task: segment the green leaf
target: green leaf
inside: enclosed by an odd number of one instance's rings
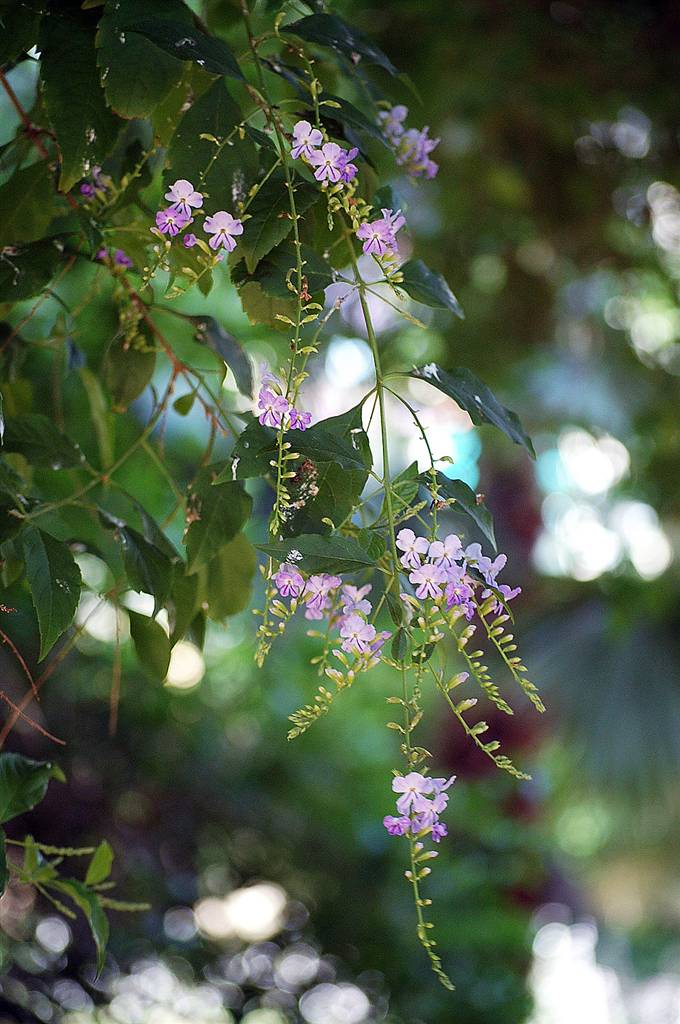
[[[238,289],[239,296],[244,313],[252,324],[263,324],[275,330],[287,333],[290,325],[280,320],[278,316],[286,316],[290,322],[295,315],[295,302],[290,292],[288,299],[268,295],[257,281],[250,279]]]
[[[535,459],[535,453],[531,440],[525,432],[517,415],[500,404],[489,388],[466,368],[457,368],[447,372],[436,364],[432,363],[411,371],[410,376],[425,381],[452,399],[471,416],[472,422],[478,425],[487,423],[496,427],[517,444],[524,446],[531,456]]]
[[[113,849],[106,840],[102,840],[96,849],[88,866],[85,881],[85,886],[92,886],[97,885],[107,880],[110,875],[114,857]]]
[[[183,638],[203,604],[205,599],[205,577],[208,570],[204,569],[195,573],[187,574],[176,571],[174,575],[171,599],[171,646]]]
[[[103,509],[99,510],[100,519],[107,528],[115,529],[122,545],[125,570],[130,588],[135,591],[150,594],[154,597],[154,616],[166,603],[171,593],[174,570],[172,556],[178,557],[165,537],[156,525],[140,506],[137,506],[145,518],[145,535]],[[155,532],[150,534],[149,526]]]
[[[391,650],[392,658],[396,661],[400,662],[404,661],[408,652],[408,635],[405,628],[401,627],[397,629],[392,641]]]
[[[185,539],[188,558],[188,572],[194,572],[211,561],[220,548],[235,537],[249,517],[252,506],[252,499],[239,481],[227,481],[213,486],[213,480],[217,474],[215,467],[207,467],[199,475],[191,491],[190,502],[191,511],[194,518],[187,531]]]
[[[76,906],[82,911],[87,921],[94,940],[97,953],[97,974],[101,973],[105,962],[105,954],[109,936],[109,923],[105,913],[101,906],[98,896],[79,881],[75,879],[60,879],[53,880],[49,884],[49,888],[68,895]]]
[[[400,269],[403,279],[399,286],[412,298],[430,307],[449,309],[460,318],[464,320],[464,312],[443,276],[427,267],[423,260],[411,260],[403,264]]]
[[[365,134],[379,141],[388,148],[391,148],[383,132],[374,119],[369,119],[364,113],[351,103],[341,97],[324,93],[321,100],[331,100],[334,106],[327,106],[322,102],[320,108],[321,116],[324,122],[337,121],[345,128]]]
[[[436,476],[439,496],[453,501],[452,511],[463,513],[471,518],[496,549],[496,542],[492,515],[482,501],[478,501],[476,494],[468,485],[461,480],[449,478],[438,471]],[[420,482],[432,491],[432,477],[430,473],[426,472],[420,475]]]
[[[235,478],[240,480],[265,476],[271,471],[270,461],[276,457],[277,449],[276,432],[273,428],[262,425],[254,417],[246,426],[237,439],[231,454],[233,460],[219,473],[214,482],[219,483]]]
[[[140,7],[138,0],[106,0],[104,13],[100,21],[97,35],[98,61],[101,77],[109,104],[117,114],[127,119],[148,117],[182,77],[184,68],[183,61],[165,53],[143,36],[135,32],[131,27],[139,21]],[[144,0],[143,11],[144,15],[176,16],[190,28],[190,12],[180,0]]]
[[[35,0],[4,0],[0,5],[0,64],[4,66],[14,61],[21,53],[31,49],[33,45],[37,43],[41,18],[45,4]]]
[[[4,449],[8,452],[17,452],[24,456],[30,463],[42,466],[48,466],[55,470],[77,466],[83,462],[84,457],[79,445],[56,429],[52,420],[40,414],[26,414],[9,418],[6,422],[4,441]]]
[[[115,142],[121,124],[107,105],[98,72],[94,44],[94,26],[97,20],[74,8],[56,6],[51,9],[48,17],[43,19],[39,45],[41,52],[41,74],[45,104],[61,155],[59,187],[67,192],[87,171],[92,164],[100,164]]]
[[[243,75],[230,49],[221,39],[207,35],[192,26],[188,27],[185,23],[166,19],[151,19],[145,18],[130,25],[128,30],[140,34],[148,39],[157,47],[178,59],[193,61],[209,74],[224,75],[243,80]]]
[[[92,422],[97,439],[100,461],[102,469],[107,469],[113,461],[113,439],[111,418],[106,397],[99,376],[95,375],[87,366],[81,366],[78,371],[80,377],[87,395]]]
[[[44,798],[50,779],[55,778],[61,782],[65,781],[63,773],[58,766],[50,762],[39,762],[15,753],[1,753],[0,758],[0,823],[4,823],[33,808]]]
[[[256,282],[266,295],[290,301],[292,296],[286,281],[287,275],[295,285],[297,278],[296,273],[290,274],[291,269],[296,268],[297,262],[295,247],[291,240],[286,240],[274,248],[267,256],[260,261],[252,274],[248,274],[245,261],[241,260],[232,267],[231,272],[232,281],[239,289],[249,282]],[[323,290],[333,282],[333,274],[331,266],[309,246],[303,244],[300,250],[304,262],[303,273],[310,293],[317,293]]]
[[[219,553],[209,562],[207,574],[207,591],[208,613],[211,619],[218,621],[242,611],[249,605],[253,580],[257,566],[257,559],[255,550],[243,533],[239,533],[230,542],[220,549]]]
[[[36,296],[50,282],[63,258],[63,254],[53,240],[43,240],[30,244],[18,246],[11,252],[5,252],[0,263],[0,302],[13,302]]]
[[[43,237],[52,219],[55,207],[55,193],[53,181],[47,162],[41,159],[28,167],[16,171],[0,189],[0,208],[4,212],[0,221],[0,247],[12,246],[20,242],[30,242]]]
[[[400,501],[397,501],[396,510],[399,513],[405,507],[411,504],[418,494],[419,484],[418,464],[414,461],[391,480],[390,485],[393,495],[396,494]],[[383,518],[386,514],[385,502],[384,500],[379,518]]]
[[[386,544],[382,534],[375,530],[367,528],[359,531],[357,538],[361,545],[376,563],[385,553],[386,549]]]
[[[259,550],[279,561],[292,563],[309,573],[348,573],[374,566],[374,559],[355,538],[336,534],[329,536],[323,536],[316,534],[303,534],[288,540],[256,545]]]
[[[250,274],[254,271],[259,261],[291,232],[293,224],[291,217],[289,193],[283,172],[275,172],[257,193],[248,210],[251,216],[245,223],[243,236],[240,242],[240,248]],[[319,190],[308,183],[298,182],[294,184],[296,210],[299,216],[319,200],[321,194]]]
[[[395,77],[399,72],[386,55],[365,36],[357,30],[351,27],[335,15],[316,13],[281,28],[282,32],[296,35],[308,41],[332,48],[346,57],[354,64],[361,58],[369,63],[378,65]]]
[[[248,397],[252,397],[253,385],[252,365],[250,359],[234,336],[226,331],[218,321],[212,317],[195,316],[190,318],[196,329],[195,337],[198,342],[208,345],[226,364],[232,370],[239,392]]]
[[[135,648],[138,659],[142,667],[153,680],[161,682],[166,678],[170,659],[171,647],[169,638],[162,627],[156,620],[128,609],[130,624],[130,632]]]
[[[39,660],[44,658],[57,640],[71,624],[78,604],[81,586],[81,574],[68,546],[50,535],[34,527],[27,527],[20,536],[24,555],[26,576],[38,620],[41,641]]]
[[[122,338],[114,338],[106,353],[104,361],[104,381],[111,395],[113,412],[124,412],[135,399],[145,390],[152,378],[156,362],[156,352],[152,347],[145,348],[133,347]]]
[[[185,178],[193,182],[195,187],[214,198],[215,203],[243,198],[257,176],[259,164],[257,150],[250,139],[240,139],[236,132],[227,144],[226,139],[242,121],[243,116],[240,108],[231,95],[222,79],[214,82],[193,104],[183,116],[171,141],[167,155],[167,165],[163,178],[164,191],[178,178]]]

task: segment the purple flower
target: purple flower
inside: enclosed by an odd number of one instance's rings
[[[445,823],[441,822],[435,822],[431,828],[431,838],[435,843],[439,843],[442,838],[448,836],[448,829]]]
[[[340,634],[343,638],[342,649],[347,652],[362,653],[369,649],[372,642],[376,637],[376,628],[370,624],[359,614],[351,613],[342,620]]]
[[[105,261],[108,257],[108,252],[105,247],[101,247],[95,255],[95,259],[99,261]]]
[[[318,150],[313,150],[308,157],[310,164],[316,168],[314,175],[317,180],[321,182],[327,181],[331,183],[336,183],[340,180],[344,167],[344,151],[335,143],[326,143]]]
[[[383,825],[391,836],[403,836],[408,832],[411,826],[411,822],[409,817],[405,815],[399,817],[388,815],[383,818]]]
[[[197,243],[197,238],[195,234],[191,233],[186,233],[183,238],[183,244],[186,248],[190,248],[194,247]]]
[[[352,162],[358,154],[358,148],[353,148],[348,151],[342,150],[341,163],[341,180],[346,183],[350,183],[358,175],[358,167]]]
[[[452,566],[455,561],[463,558],[463,551],[461,542],[458,536],[451,534],[445,537],[444,541],[435,541],[430,544],[428,552],[428,558],[443,568],[448,568]]]
[[[502,595],[503,601],[496,599],[492,610],[495,614],[503,611],[504,604],[512,600],[521,593],[521,587],[512,588],[505,584],[496,585],[496,590]],[[484,589],[481,596],[483,600],[491,596],[495,592],[489,589]]]
[[[365,599],[367,594],[371,592],[372,586],[369,584],[361,588],[346,583],[342,588],[342,595],[343,601],[342,610],[344,614],[349,614],[358,612],[368,615],[372,609],[371,603]]]
[[[389,631],[382,631],[376,635],[376,639],[371,643],[370,648],[371,652],[375,655],[379,653],[385,643],[393,634]]]
[[[357,236],[363,243],[362,249],[365,253],[382,256],[393,250],[394,236],[388,225],[382,219],[371,223],[366,222],[360,225],[356,232]]]
[[[96,191],[94,185],[89,182],[85,182],[80,185],[80,193],[89,199],[95,197]]]
[[[280,594],[285,597],[290,596],[296,598],[300,596],[305,585],[304,579],[297,569],[293,566],[287,563],[282,563],[279,567],[278,571],[272,578]]]
[[[406,775],[395,777],[392,782],[392,791],[403,794],[397,800],[397,810],[402,814],[406,814],[414,804],[416,799],[425,794],[432,792],[432,780],[417,772],[411,772]]]
[[[126,255],[124,251],[120,249],[116,249],[114,255],[114,260],[115,264],[124,268],[129,268],[133,266],[133,261]]]
[[[496,578],[507,563],[507,556],[501,552],[493,561],[487,556],[483,555],[480,544],[475,543],[468,546],[465,550],[465,556],[467,560],[472,562],[482,575],[489,585],[495,585]]]
[[[342,581],[339,577],[326,574],[316,574],[309,577],[306,584],[303,597],[307,606],[306,618],[322,618],[320,613],[328,607],[328,596],[330,591],[341,585]]]
[[[290,412],[290,405],[286,398],[271,391],[267,388],[262,388],[258,395],[258,417],[260,424],[276,428],[280,428],[284,426]]]
[[[318,129],[312,127],[309,121],[304,120],[300,120],[293,126],[293,145],[291,151],[291,156],[294,160],[302,156],[310,160],[315,148],[321,145],[323,138],[322,132]]]
[[[429,597],[434,598],[441,596],[441,585],[447,582],[447,576],[445,570],[438,566],[427,563],[415,569],[409,574],[409,581],[417,586],[416,591],[416,596],[421,600]]]
[[[168,234],[173,237],[176,235],[191,222],[191,218],[185,214],[175,210],[171,206],[169,209],[157,212],[155,219],[156,227],[164,234]]]
[[[425,537],[416,537],[413,530],[406,528],[399,531],[396,538],[396,546],[405,553],[401,556],[400,561],[403,566],[416,568],[420,566],[422,556],[428,551],[429,543]]]
[[[413,799],[412,806],[417,815],[418,822],[420,828],[432,825],[438,821],[439,816],[445,809],[448,803],[448,795],[443,792],[438,792],[433,795],[431,799],[422,793],[416,793]]]
[[[405,132],[398,138],[396,146],[396,161],[398,165],[404,166],[408,174],[414,177],[424,176],[429,179],[433,178],[438,170],[438,165],[430,159],[429,155],[439,143],[440,139],[430,139],[429,134],[429,128],[425,126],[422,130],[410,129]]]
[[[396,233],[405,225],[405,219],[400,211],[394,212],[389,209],[382,209],[382,217],[370,223],[366,222],[360,225],[356,233],[358,238],[363,241],[363,249],[365,253],[381,256],[396,250],[397,244]]]
[[[388,140],[394,145],[396,145],[400,136],[404,134],[404,127],[403,123],[408,115],[408,107],[401,105],[397,105],[388,110],[378,112],[378,120]]]
[[[195,190],[193,184],[189,181],[185,179],[178,179],[169,189],[165,194],[164,198],[173,204],[171,208],[176,212],[182,213],[191,218],[192,209],[199,209],[203,204],[203,195],[199,192]]]
[[[293,407],[290,410],[290,429],[298,429],[302,431],[308,429],[312,421],[312,417],[310,412],[301,412]]]
[[[431,780],[433,787],[433,793],[438,794],[448,789],[456,781],[456,776],[452,776],[447,779],[445,778],[432,778]]]
[[[467,576],[462,568],[454,565],[447,570],[448,583],[445,592],[447,605],[449,609],[455,606],[463,607],[468,622],[472,619],[475,613],[474,592],[471,579]]]
[[[209,241],[210,248],[215,249],[223,247],[230,253],[236,246],[235,236],[239,236],[244,232],[242,222],[225,211],[219,211],[212,216],[205,217],[204,230],[212,236]]]

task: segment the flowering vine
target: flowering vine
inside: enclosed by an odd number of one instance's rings
[[[221,38],[209,37],[177,0],[177,21],[140,21],[131,4],[106,0],[102,11],[79,13],[98,55],[92,70],[93,102],[101,104],[102,132],[78,134],[62,123],[48,73],[58,47],[49,34],[65,14],[51,14],[40,47],[46,69],[45,100],[53,120],[44,157],[60,167],[46,238],[19,239],[2,253],[9,269],[0,299],[18,304],[15,331],[22,329],[22,302],[51,289],[75,263],[88,269],[93,294],[105,293],[117,326],[101,357],[105,383],[82,373],[99,445],[98,462],[63,430],[52,437],[48,460],[59,479],[56,486],[21,480],[22,463],[7,464],[8,551],[31,591],[44,658],[63,636],[59,658],[75,643],[74,617],[84,585],[67,536],[86,550],[94,528],[118,542],[115,589],[100,598],[116,604],[125,588],[152,594],[155,617],[165,608],[169,630],[131,618],[131,633],[138,652],[164,678],[172,647],[188,633],[203,635],[206,616],[219,620],[247,605],[253,547],[245,532],[254,505],[246,481],[263,478],[272,490],[267,538],[258,534],[263,592],[258,617],[256,662],[261,665],[275,643],[298,621],[318,645],[312,661],[320,681],[313,699],[291,714],[290,740],[299,737],[330,711],[336,697],[380,664],[392,671],[396,720],[385,723],[397,737],[399,762],[385,788],[397,801],[382,821],[387,834],[404,842],[419,939],[441,984],[452,988],[434,939],[423,882],[456,817],[454,779],[436,776],[431,753],[417,742],[429,689],[475,745],[501,769],[519,779],[528,778],[469,715],[481,697],[506,714],[514,713],[478,645],[484,641],[501,669],[539,712],[544,707],[518,652],[510,606],[521,591],[505,581],[506,555],[495,553],[493,522],[482,498],[456,477],[449,452],[435,453],[418,413],[404,394],[403,380],[423,381],[466,411],[475,425],[491,425],[533,455],[531,442],[517,417],[471,371],[432,364],[386,370],[374,322],[375,302],[382,301],[409,323],[422,326],[410,303],[463,314],[444,276],[405,254],[410,212],[393,187],[375,180],[406,175],[424,187],[438,172],[430,129],[407,126],[408,110],[382,93],[379,75],[397,73],[389,58],[338,16],[313,9],[298,19],[286,8],[255,23],[246,0],[239,4],[248,53],[239,63]],[[331,320],[348,299],[356,300],[372,356],[374,382],[357,406],[327,419],[308,409],[307,383]],[[215,281],[230,278],[250,322],[270,329],[276,365],[262,367],[256,388],[249,354],[214,316],[192,316],[171,303],[191,290],[208,297]],[[163,434],[169,415],[185,416],[196,406],[207,421],[210,440],[192,477],[177,480],[163,458]],[[192,68],[166,89],[160,80],[140,98],[126,60],[125,33],[135,33],[140,47],[166,48],[176,64]],[[129,494],[115,476],[134,451],[149,459],[166,480],[173,508],[161,524],[145,508],[145,494]],[[388,398],[403,405],[428,453],[427,465],[392,474]],[[31,408],[8,417],[3,458],[35,454],[35,437],[46,433],[40,412]],[[109,415],[121,415],[148,388],[151,411],[128,448],[118,453],[109,434]],[[217,384],[199,361],[177,352],[162,325],[173,316],[215,357]],[[122,120],[148,120],[150,144],[141,155],[126,151]],[[91,516],[84,540],[58,519],[73,508]],[[222,384],[228,368],[247,408],[226,407]],[[343,96],[329,95],[319,64],[336,63]],[[182,542],[171,543],[164,528],[179,516],[183,524]],[[113,729],[120,690],[120,659],[110,704]],[[0,744],[28,705],[12,707]],[[379,425],[379,453],[372,450],[367,431],[370,421]],[[459,533],[446,532],[450,509],[463,517]],[[232,569],[229,594],[219,590],[226,558]],[[88,139],[88,156],[70,150],[74,137]],[[229,446],[215,459],[217,443]]]

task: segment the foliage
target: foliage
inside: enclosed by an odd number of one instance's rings
[[[18,33],[39,43],[42,90],[32,110],[23,110],[4,71],[0,82],[22,117],[22,129],[3,151],[1,301],[9,324],[3,343],[2,568],[5,584],[28,588],[35,609],[41,659],[66,657],[80,631],[76,615],[84,585],[76,556],[93,555],[105,562],[110,578],[98,597],[116,609],[130,592],[152,596],[153,614],[130,611],[130,632],[141,666],[157,682],[166,677],[173,647],[187,636],[202,642],[206,618],[222,621],[248,604],[257,547],[266,557],[257,659],[260,666],[298,609],[323,624],[314,663],[323,682],[314,700],[291,715],[293,739],[327,711],[334,697],[382,661],[398,678],[393,729],[404,761],[393,782],[401,818],[385,826],[406,837],[418,936],[441,983],[451,988],[426,915],[431,902],[420,890],[436,852],[423,846],[447,833],[427,796],[436,793],[441,811],[449,783],[430,777],[432,754],[413,740],[424,713],[423,689],[431,686],[480,752],[515,778],[526,778],[494,740],[481,739],[488,723],[466,718],[477,702],[467,689],[474,682],[503,714],[513,714],[472,638],[483,633],[499,664],[540,712],[544,708],[506,625],[516,591],[496,580],[506,556],[487,557],[478,544],[438,535],[441,513],[452,506],[494,544],[493,523],[482,496],[442,471],[452,455],[435,452],[400,382],[424,380],[469,414],[473,424],[490,424],[533,455],[533,446],[521,423],[469,369],[394,362],[381,348],[371,308],[382,300],[412,326],[422,325],[409,301],[463,315],[446,279],[418,258],[402,262],[396,238],[406,218],[378,181],[400,167],[414,179],[436,175],[428,129],[405,129],[382,89],[383,73],[398,75],[388,56],[336,14],[263,11],[261,26],[241,4],[249,51],[240,60],[178,0],[144,5],[108,0],[102,5],[49,5],[40,20],[28,5]],[[305,385],[333,318],[349,296],[358,299],[376,382],[355,408],[313,424],[303,408]],[[211,300],[229,277],[250,322],[272,328],[270,347],[280,365],[261,373],[256,408],[251,410],[254,374],[246,346],[226,331]],[[425,472],[390,473],[388,394],[403,404],[430,453]],[[69,896],[90,921],[101,958],[107,930],[96,888],[107,854],[99,854],[84,883],[44,875],[45,886]],[[209,425],[205,448],[184,467],[166,464],[164,437],[197,407]],[[165,481],[164,511],[149,507],[144,487],[130,488],[125,473],[137,458]],[[60,298],[61,311],[37,338],[33,332],[46,299],[67,290],[77,280],[78,301]],[[267,484],[273,494],[268,538],[255,535],[252,506]],[[10,708],[3,741],[45,678],[50,663],[20,705]],[[186,312],[182,303],[196,294],[208,299],[209,317]],[[115,727],[121,675],[117,656],[110,717]],[[381,427],[379,451],[372,451],[367,429],[374,416]],[[328,93],[327,80],[340,81],[356,102]],[[323,290],[330,284],[344,286],[344,296],[327,302]],[[409,797],[408,779],[418,779],[419,799]],[[380,278],[366,281],[365,256]],[[86,331],[95,303],[99,329]],[[153,213],[161,193],[172,205]],[[54,427],[44,415],[51,401]]]

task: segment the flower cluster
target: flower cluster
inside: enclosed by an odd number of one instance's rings
[[[363,242],[363,252],[376,256],[394,255],[398,245],[396,236],[398,232],[406,223],[400,209],[395,212],[390,209],[381,209],[382,217],[371,222],[365,222],[360,225],[356,232],[357,237]]]
[[[398,105],[378,113],[379,122],[387,139],[394,149],[397,164],[403,167],[410,176],[431,179],[435,177],[439,168],[438,164],[430,158],[430,154],[441,140],[429,138],[429,128],[417,129],[406,129],[404,123],[408,115],[408,108],[402,105]]]
[[[128,269],[133,266],[133,262],[122,249],[117,249],[114,251],[113,260],[114,264],[124,269]],[[95,253],[95,258],[99,261],[104,262],[108,260],[110,255],[106,247],[102,247]]]
[[[409,580],[414,585],[416,597],[421,600],[428,599],[438,600],[443,594],[448,608],[461,607],[469,622],[473,617],[477,606],[476,588],[482,586],[481,601],[495,593],[499,594],[504,602],[512,600],[521,592],[521,588],[512,588],[505,584],[498,584],[497,578],[507,561],[506,554],[500,554],[493,560],[483,554],[480,544],[474,543],[464,548],[458,535],[448,534],[443,541],[430,541],[425,537],[416,535],[412,529],[401,529],[396,538],[397,548],[401,551],[400,562],[409,571]],[[498,599],[495,606],[500,612],[503,603]],[[470,573],[469,569],[475,569],[476,577]],[[486,587],[481,583],[479,577],[486,583]]]
[[[105,180],[100,166],[94,165],[91,169],[91,180],[84,181],[80,186],[80,193],[87,199],[91,199],[106,192],[108,187]]]
[[[257,399],[257,411],[259,422],[263,425],[278,429],[289,430],[293,429],[306,430],[311,424],[311,413],[300,411],[291,404],[285,395],[285,387],[277,377],[266,371],[263,376]]]
[[[165,194],[164,198],[172,203],[168,208],[158,211],[155,218],[156,228],[163,234],[173,238],[194,222],[194,212],[202,208],[204,199],[202,193],[196,190],[191,182],[185,179],[178,179]],[[236,247],[236,237],[243,233],[243,223],[226,211],[217,211],[214,215],[205,217],[203,229],[210,237],[208,243],[210,248],[221,253],[225,250],[230,253]],[[198,240],[195,234],[188,232],[183,236],[183,243],[186,248],[191,248],[197,244]]]
[[[432,778],[413,771],[404,776],[398,776],[393,779],[392,790],[399,795],[396,802],[397,815],[388,815],[384,817],[383,824],[390,835],[405,835],[420,836],[426,832],[430,833],[433,841],[437,843],[448,834],[447,826],[439,820],[448,803],[448,789],[455,780],[455,776],[448,778]]]
[[[371,590],[371,585],[359,587],[343,583],[340,577],[324,573],[311,575],[306,579],[293,564],[282,563],[272,579],[281,597],[298,599],[305,607],[305,618],[309,620],[320,620],[327,618],[330,627],[338,631],[341,641],[341,648],[345,653],[365,655],[371,662],[391,635],[388,631],[378,632],[373,624],[367,621],[373,607],[367,596]]]
[[[293,159],[304,159],[314,170],[314,177],[321,183],[334,185],[338,183],[349,184],[356,178],[358,170],[353,161],[359,153],[357,147],[346,150],[334,142],[324,142],[322,132],[305,120],[300,120],[293,126],[291,155]]]

